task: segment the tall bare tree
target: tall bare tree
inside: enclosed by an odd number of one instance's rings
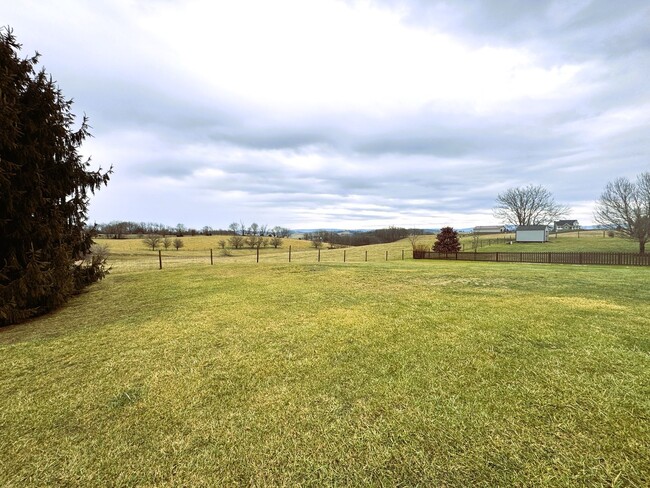
[[[639,253],[645,253],[645,245],[650,239],[650,172],[644,172],[637,176],[637,181],[633,182],[626,178],[619,178],[612,182],[608,183],[597,204],[595,212],[595,220],[604,227],[614,230],[621,236],[639,242]]]
[[[568,206],[556,203],[551,193],[544,186],[534,185],[523,187],[510,188],[497,196],[496,205],[493,209],[494,216],[503,222],[515,225],[546,225],[566,215],[570,210]]]

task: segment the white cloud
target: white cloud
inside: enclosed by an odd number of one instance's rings
[[[165,52],[165,56],[180,70],[194,76],[205,89],[224,94],[268,110],[294,113],[337,110],[364,111],[377,114],[414,110],[427,105],[483,110],[498,109],[501,104],[528,98],[559,96],[579,71],[579,66],[563,65],[547,68],[535,64],[535,58],[524,49],[495,47],[471,48],[446,33],[416,29],[402,23],[399,12],[378,9],[366,3],[355,4],[326,0],[307,2],[295,0],[244,0],[236,2],[211,2],[207,0],[178,4],[160,3],[151,15],[142,18],[141,25]]]

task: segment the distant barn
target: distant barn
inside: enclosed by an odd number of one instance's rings
[[[523,226],[524,225],[516,227],[516,242],[548,242],[548,227],[545,225],[533,225]]]
[[[491,234],[502,233],[506,232],[506,227],[504,226],[477,226],[473,228],[473,233],[478,234]]]

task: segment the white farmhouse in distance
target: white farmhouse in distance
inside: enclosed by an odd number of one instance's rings
[[[578,220],[560,220],[554,222],[554,229],[556,232],[559,231],[576,230],[581,228],[580,227]]]
[[[545,225],[531,225],[525,226],[521,225],[516,228],[516,242],[548,242],[548,227]]]
[[[474,234],[493,234],[502,233],[506,232],[506,227],[501,225],[494,225],[492,226],[476,226],[472,229]]]

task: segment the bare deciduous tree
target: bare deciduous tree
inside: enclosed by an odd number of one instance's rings
[[[415,250],[418,242],[422,236],[423,235],[423,231],[419,229],[410,229],[407,238],[411,245],[413,250]]]
[[[157,234],[148,234],[143,238],[143,242],[148,246],[146,247],[151,247],[152,250],[155,250],[160,244],[162,240],[161,236]]]
[[[164,237],[162,241],[162,244],[165,250],[166,250],[172,245],[172,241],[170,237]]]
[[[232,235],[228,240],[232,248],[238,249],[242,247],[244,243],[244,239],[245,238],[240,235]]]
[[[250,235],[245,238],[246,242],[251,249],[258,248],[260,247],[261,243],[261,237],[256,235]]]
[[[644,172],[637,176],[637,182],[632,182],[626,178],[619,178],[612,182],[608,183],[596,206],[595,215],[595,220],[606,228],[614,230],[621,236],[639,242],[639,253],[645,253],[645,245],[650,239],[650,172]]]
[[[270,245],[277,249],[277,248],[282,246],[282,238],[276,235],[270,238]]]
[[[497,196],[496,206],[493,209],[494,216],[503,222],[515,225],[543,225],[548,224],[562,217],[570,211],[568,206],[556,203],[552,195],[547,189],[542,186],[529,185],[525,187],[510,188]]]
[[[184,247],[184,243],[182,239],[178,238],[175,238],[173,242],[173,245],[177,251],[182,247]]]
[[[275,226],[272,230],[273,235],[277,237],[283,237],[287,238],[291,236],[291,231],[290,229],[279,226]]]

